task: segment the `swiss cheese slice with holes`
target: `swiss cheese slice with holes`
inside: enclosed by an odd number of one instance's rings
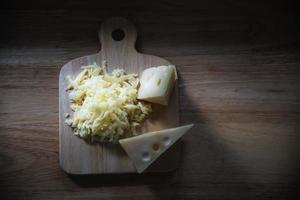
[[[195,125],[190,124],[188,125],[182,126],[174,128],[166,129],[159,131],[151,132],[147,133],[137,136],[129,138],[119,140],[119,142],[126,152],[134,164],[138,172],[139,173],[143,172],[150,165],[162,154]]]
[[[177,79],[177,75],[176,68],[174,65],[166,65],[168,66],[164,66],[152,67],[145,70],[143,72],[140,79],[140,87],[138,93],[138,99],[139,99],[163,105],[168,105],[169,98],[172,92],[175,83]]]

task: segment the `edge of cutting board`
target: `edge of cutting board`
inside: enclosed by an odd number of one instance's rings
[[[170,64],[170,62],[165,59],[155,56],[138,53],[134,48],[137,34],[134,25],[124,18],[112,18],[107,20],[103,23],[99,32],[99,36],[102,49],[98,53],[73,59],[64,65],[61,69],[59,79],[59,155],[60,165],[65,172],[75,175],[92,174],[132,173],[137,173],[133,164],[129,159],[125,152],[120,145],[106,144],[89,144],[74,135],[72,129],[64,123],[65,119],[64,116],[66,112],[71,114],[67,91],[66,93],[65,89],[67,85],[66,75],[76,76],[80,70],[80,66],[91,64],[95,62],[100,66],[105,59],[109,71],[119,67],[124,68],[127,73],[136,73],[140,74],[145,68],[155,66]],[[178,107],[179,103],[178,90],[178,84],[176,83],[168,107],[152,104],[153,108],[153,112],[143,125],[142,132],[146,132],[179,126],[179,112]],[[148,168],[145,172],[166,172],[175,170],[178,166],[181,153],[181,143],[179,141],[169,149]],[[111,36],[111,32],[120,27],[125,33],[125,38],[119,42],[114,41]]]

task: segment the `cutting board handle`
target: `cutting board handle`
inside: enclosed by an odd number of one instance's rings
[[[115,17],[107,20],[102,23],[99,33],[99,38],[101,45],[101,52],[105,54],[105,58],[110,56],[106,54],[112,54],[123,53],[124,55],[124,52],[129,50],[130,51],[135,50],[135,44],[137,36],[137,34],[135,26],[128,20],[124,18],[119,17]]]

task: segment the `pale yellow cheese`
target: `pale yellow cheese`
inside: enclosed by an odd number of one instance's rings
[[[169,66],[164,66],[152,67],[145,70],[143,72],[140,79],[140,87],[138,93],[138,97],[136,98],[147,101],[154,103],[165,105],[168,105],[169,98],[172,92],[174,85],[176,81],[177,77],[176,69],[174,65],[167,65]]]
[[[96,64],[94,64],[82,67],[83,71],[73,79],[69,78],[70,83],[68,87],[70,103],[71,108],[73,112],[72,116],[68,115],[66,118],[66,124],[73,128],[74,134],[83,138],[89,138],[93,141],[104,142],[109,142],[116,143],[119,139],[127,136],[128,133],[133,134],[136,132],[136,128],[144,121],[151,111],[151,106],[140,101],[137,101],[137,91],[139,83],[138,78],[136,74],[126,74],[124,70],[120,69],[116,69],[110,74],[107,73],[105,67],[101,67]]]
[[[187,125],[169,129],[165,129],[160,131],[146,133],[141,135],[129,138],[119,140],[119,142],[126,152],[134,164],[138,172],[139,173],[143,172],[150,165],[163,153],[194,126],[191,124]]]

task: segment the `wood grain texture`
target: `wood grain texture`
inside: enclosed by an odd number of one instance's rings
[[[95,174],[132,173],[137,173],[134,165],[125,152],[119,144],[89,144],[78,137],[74,136],[73,130],[65,124],[65,117],[66,113],[72,114],[70,107],[70,101],[66,89],[69,84],[66,77],[70,76],[74,78],[83,70],[79,67],[97,63],[100,67],[105,60],[109,73],[118,68],[122,68],[128,73],[133,73],[141,75],[144,69],[150,67],[170,64],[167,60],[155,56],[138,53],[134,48],[137,35],[135,26],[125,18],[115,17],[107,20],[102,24],[99,34],[100,43],[102,48],[97,54],[77,58],[69,62],[63,66],[60,72],[59,85],[59,100],[60,104],[59,115],[59,129],[60,139],[59,144],[60,164],[64,171],[72,175]],[[152,104],[153,111],[147,120],[143,123],[140,132],[145,133],[179,126],[178,91],[176,83],[168,106],[163,106]],[[179,143],[170,148],[165,154],[146,170],[146,172],[165,172],[175,170],[179,164],[181,147]],[[124,38],[120,41],[113,40],[112,33],[115,29],[124,31]]]
[[[0,166],[0,199],[157,199],[297,199],[300,186],[300,137],[299,133],[300,89],[299,7],[296,1],[252,1],[215,0],[191,1],[135,1],[114,3],[107,1],[100,3],[96,0],[50,1],[21,1],[11,0],[1,6],[0,19],[1,24],[0,39]],[[139,31],[136,48],[139,52],[163,57],[178,66],[179,82],[180,124],[195,122],[196,127],[183,138],[183,156],[178,169],[175,173],[167,173],[136,175],[131,174],[88,176],[68,176],[59,167],[58,92],[58,82],[61,66],[70,60],[97,52],[101,49],[97,32],[102,21],[116,14],[130,19],[136,26]]]

